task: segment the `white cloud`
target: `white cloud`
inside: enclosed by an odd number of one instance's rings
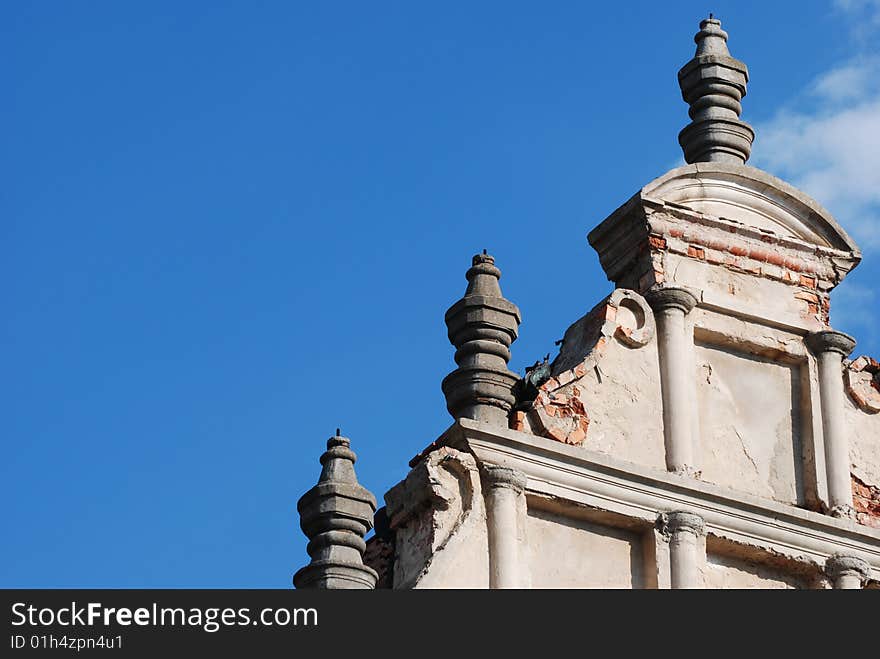
[[[867,41],[880,25],[880,0],[833,0],[833,5],[835,9],[848,15],[853,21],[851,29],[852,37],[861,42]]]
[[[866,251],[880,251],[880,57],[853,60],[818,77],[792,107],[784,109],[770,120],[756,126],[756,141],[753,161],[755,165],[779,175],[815,198],[831,212]],[[875,3],[880,8],[880,0]]]
[[[847,14],[854,54],[852,58],[817,77],[800,95],[768,121],[757,122],[753,164],[774,173],[803,190],[825,206],[863,249],[867,261],[833,292],[831,310],[833,326],[857,336],[861,346],[859,353],[877,354],[880,332],[876,327],[876,310],[880,301],[880,291],[872,282],[880,255],[880,59],[875,42],[880,29],[880,0],[835,0],[834,7]]]
[[[863,99],[877,91],[876,77],[872,75],[879,68],[875,57],[858,62],[852,62],[832,70],[820,76],[814,82],[812,93],[828,102],[838,103]]]

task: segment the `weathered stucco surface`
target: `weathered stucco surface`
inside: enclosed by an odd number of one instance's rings
[[[741,558],[708,553],[706,562],[701,568],[702,584],[704,588],[742,589],[746,588],[773,589],[806,589],[814,587],[808,580],[797,576],[788,574],[782,570]]]
[[[871,527],[880,528],[880,413],[867,411],[866,407],[857,405],[852,396],[847,396],[845,401],[846,415],[846,426],[848,431],[854,501],[857,521]]]
[[[660,387],[656,339],[652,312],[639,294],[618,288],[565,332],[559,356],[553,362],[552,377],[541,386],[537,398],[528,410],[520,413],[520,428],[551,438],[642,465],[665,468]]]
[[[699,258],[689,257],[663,252],[661,261],[665,277],[664,282],[697,287],[703,299],[730,310],[742,311],[792,325],[801,325],[820,328],[828,310],[822,307],[812,279],[803,278],[806,285],[800,287],[789,282],[759,277],[747,272],[738,272],[715,265]],[[760,271],[766,271],[770,268],[783,269],[765,264]],[[797,283],[801,281],[800,275],[796,275]]]
[[[581,397],[590,416],[590,426],[587,438],[583,444],[586,448],[638,464],[665,469],[662,416],[658,414],[661,404],[656,342],[652,341],[641,349],[630,348],[617,342],[611,343],[603,357],[580,381],[583,392]]]
[[[801,432],[802,424],[800,407],[802,374],[800,365],[775,362],[710,344],[696,344],[695,351],[699,431],[697,435],[697,465],[705,481],[783,502],[797,504],[803,502]]]
[[[526,534],[529,540],[528,564],[532,587],[542,588],[644,588],[644,573],[642,540],[639,534],[564,516],[548,511],[529,509]]]
[[[444,447],[431,453],[412,469],[407,478],[389,491],[386,498],[390,526],[395,532],[395,551],[393,569],[394,588],[488,588],[488,563],[485,507],[476,463],[471,455]]]

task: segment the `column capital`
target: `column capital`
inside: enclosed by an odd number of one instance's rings
[[[670,309],[676,309],[682,311],[686,316],[697,305],[698,301],[697,297],[690,291],[684,288],[668,286],[663,286],[651,289],[645,293],[644,297],[648,303],[655,312]]]
[[[483,469],[487,482],[488,488],[507,488],[512,490],[517,494],[521,494],[525,489],[527,482],[527,477],[519,471],[511,468],[494,465],[484,465]]]
[[[807,334],[804,339],[805,343],[810,350],[817,354],[828,352],[837,352],[845,358],[855,349],[856,342],[854,338],[844,333],[833,330],[824,330]]]
[[[858,577],[862,585],[868,579],[870,572],[870,565],[860,557],[836,554],[829,557],[825,563],[825,572],[831,579],[835,580],[841,577]]]
[[[684,532],[690,533],[697,537],[699,537],[705,534],[705,524],[703,519],[698,515],[692,513],[680,511],[662,513],[658,518],[658,526],[661,533],[668,538],[677,533]]]

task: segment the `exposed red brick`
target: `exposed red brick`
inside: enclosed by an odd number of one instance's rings
[[[363,563],[377,571],[378,577],[376,589],[392,589],[394,554],[394,545],[393,536],[389,537],[382,537],[375,535],[366,541],[366,548],[363,555]]]
[[[653,248],[662,250],[666,248],[667,244],[665,239],[661,237],[653,236],[649,236],[649,245]]]
[[[779,267],[783,267],[784,262],[784,258],[781,254],[774,252],[769,252],[764,260],[768,263]]]
[[[807,301],[808,303],[819,304],[819,298],[816,294],[803,291],[799,291],[799,292],[795,294],[795,298],[801,300]]]
[[[852,474],[853,503],[859,523],[877,528],[880,528],[880,488],[866,484],[856,476]]]
[[[567,436],[565,441],[570,444],[577,445],[582,444],[586,437],[586,432],[579,426]]]
[[[539,388],[545,391],[551,391],[559,387],[558,381],[554,378],[550,378]]]
[[[707,237],[695,232],[679,229],[669,229],[669,236],[684,239],[689,243],[687,253],[688,257],[709,260],[706,249],[729,253],[734,257],[747,257],[759,262],[795,271],[816,274],[818,265],[811,264],[772,248],[738,243],[733,244],[716,238]],[[740,266],[743,271],[763,276],[762,268],[747,264],[741,264],[734,258],[713,256],[712,262],[718,264],[720,258],[724,259],[722,263],[728,266]],[[782,277],[787,281],[797,281],[806,287],[817,288],[817,278],[813,276],[804,276],[802,282],[796,273],[793,277]],[[659,248],[662,243],[664,248],[670,248],[667,243],[657,236],[650,236],[649,240],[652,247]],[[777,236],[763,235],[759,237],[763,243],[778,243]],[[736,228],[731,226],[730,231],[736,234]],[[685,253],[678,250],[672,250],[678,253]]]
[[[514,430],[523,431],[525,428],[525,412],[521,411],[516,411],[511,414],[510,419],[509,427]]]
[[[567,435],[562,431],[558,429],[553,428],[545,429],[545,434],[550,438],[563,443],[566,443]]]
[[[801,274],[799,280],[800,285],[810,288],[816,289],[816,279],[812,277],[808,277]]]

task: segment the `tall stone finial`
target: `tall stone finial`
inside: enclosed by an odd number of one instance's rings
[[[468,284],[464,297],[450,307],[445,316],[449,340],[457,348],[454,358],[459,367],[443,380],[442,388],[447,401],[447,409],[455,419],[464,417],[507,427],[507,415],[515,400],[512,389],[519,377],[506,367],[510,357],[509,347],[516,338],[521,319],[519,309],[503,297],[499,285],[500,271],[494,264],[494,257],[482,252],[472,258],[472,266],[466,273]]]
[[[690,105],[689,114],[692,120],[678,135],[687,162],[726,162],[744,164],[748,159],[754,137],[753,128],[739,119],[742,110],[741,101],[747,92],[748,70],[744,63],[730,56],[727,46],[728,34],[721,29],[721,22],[711,16],[700,23],[700,30],[694,38],[697,45],[695,56],[678,73],[679,84],[685,101]]]
[[[337,428],[337,434],[327,441],[327,451],[319,458],[323,468],[317,484],[301,497],[297,506],[301,519],[301,528],[309,539],[307,551],[312,561],[293,576],[293,583],[297,588],[338,589],[374,589],[377,581],[377,572],[363,564],[362,557],[366,547],[364,536],[372,526],[376,505],[375,497],[358,483],[354,470],[355,454],[350,448],[350,439],[340,436]]]

